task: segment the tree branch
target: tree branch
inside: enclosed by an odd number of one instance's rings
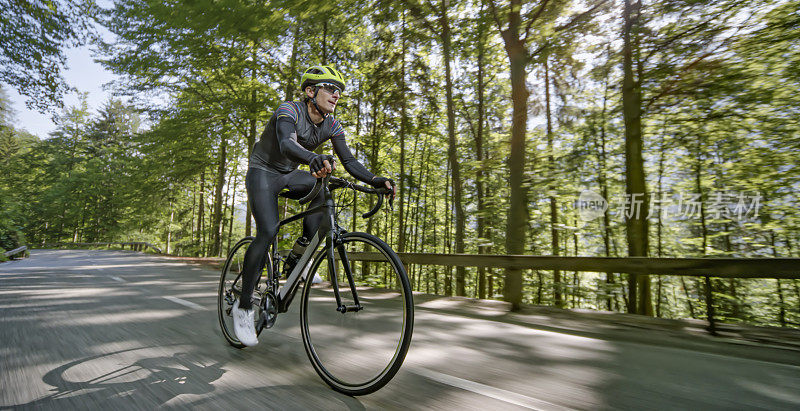
[[[494,20],[498,30],[501,34],[503,33],[502,24],[502,22],[500,21],[498,13],[495,5],[494,0],[483,0],[484,2],[489,4],[489,6],[493,20]]]
[[[594,7],[584,12],[580,13],[576,15],[568,22],[563,25],[559,26],[554,29],[555,32],[560,32],[571,28],[592,14],[600,7],[606,4],[608,0],[602,0],[597,2]]]
[[[402,0],[403,4],[405,4],[408,9],[416,20],[432,34],[438,33],[437,32],[436,28],[426,19],[421,10],[418,4],[413,3],[409,0]],[[433,8],[434,12],[437,9]],[[429,3],[429,7],[432,7]]]
[[[526,43],[532,26],[535,21],[541,16],[545,9],[549,1],[550,0],[543,0],[538,10],[534,15],[529,17],[528,22],[525,29],[525,34],[523,40],[524,43]]]

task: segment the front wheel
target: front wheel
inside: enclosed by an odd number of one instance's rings
[[[409,348],[413,329],[413,299],[411,287],[404,267],[396,253],[385,243],[376,237],[365,233],[348,233],[342,236],[342,244],[334,250],[339,295],[342,304],[353,308],[356,296],[362,308],[357,311],[338,312],[327,246],[321,250],[312,264],[307,278],[313,278],[315,273],[325,280],[316,286],[307,281],[303,291],[301,310],[302,334],[305,349],[313,366],[322,379],[335,390],[348,395],[364,395],[374,392],[389,382],[399,369]]]

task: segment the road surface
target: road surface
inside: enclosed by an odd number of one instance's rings
[[[800,369],[795,362],[755,360],[752,356],[730,355],[722,342],[718,354],[708,347],[698,350],[620,340],[590,333],[563,333],[554,328],[499,321],[437,308],[443,300],[419,298],[412,346],[402,370],[386,387],[374,394],[355,398],[338,394],[327,387],[314,372],[303,349],[299,327],[298,304],[280,317],[274,329],[264,331],[259,346],[240,351],[227,345],[220,334],[216,316],[217,272],[162,257],[124,251],[34,250],[29,259],[0,264],[0,409],[96,409],[111,410],[164,408],[221,409],[503,409],[770,409],[800,409]]]

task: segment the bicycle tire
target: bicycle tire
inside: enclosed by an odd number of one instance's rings
[[[244,238],[237,242],[228,254],[222,269],[218,290],[218,302],[217,307],[219,324],[224,338],[232,346],[241,349],[247,347],[236,338],[233,331],[232,318],[230,314],[233,302],[239,296],[236,292],[236,285],[241,291],[241,271],[244,254],[247,248],[254,241],[254,237],[250,236]],[[258,305],[254,302],[254,308],[258,316],[260,312]],[[257,327],[256,332],[258,336],[263,328],[263,327]],[[258,295],[255,291],[253,295]]]
[[[397,281],[397,290],[391,288],[379,289],[380,298],[370,302],[369,292],[376,290],[367,288],[357,292],[364,306],[367,317],[372,314],[382,324],[394,323],[386,326],[396,330],[397,317],[383,315],[377,312],[380,305],[388,301],[396,308],[402,307],[402,321],[396,346],[392,353],[389,344],[382,345],[385,352],[376,356],[391,357],[385,367],[379,364],[374,376],[366,377],[362,380],[348,381],[342,374],[336,375],[338,371],[332,371],[332,366],[324,361],[345,362],[344,357],[350,356],[358,359],[359,364],[353,364],[352,367],[360,367],[366,358],[353,350],[359,348],[351,344],[344,348],[346,355],[329,356],[324,360],[320,358],[320,351],[327,344],[335,344],[348,338],[337,335],[327,335],[329,330],[322,326],[324,330],[311,333],[309,326],[309,317],[318,318],[324,317],[311,312],[320,310],[309,306],[314,286],[311,281],[307,281],[303,290],[301,309],[301,326],[304,348],[317,374],[333,389],[344,394],[354,396],[369,394],[381,388],[391,380],[402,365],[410,345],[413,331],[414,314],[412,290],[404,267],[396,253],[384,242],[373,235],[358,232],[343,234],[342,245],[354,244],[363,244],[364,249],[370,248],[377,251],[378,261],[360,262],[362,270],[358,273],[369,272],[368,264],[381,264],[385,271],[391,270]],[[326,245],[318,253],[309,271],[308,278],[313,278],[323,263],[328,261]],[[357,315],[361,313],[332,313],[328,310],[335,311],[336,303],[330,301],[332,297],[323,295],[325,311],[329,317]],[[346,279],[339,282],[340,293],[346,294],[349,289],[349,284]],[[387,333],[369,325],[365,330],[381,337]],[[314,300],[319,300],[320,293],[324,293],[324,285],[321,285]],[[323,337],[326,342],[317,342],[312,339]],[[365,344],[373,348],[381,348],[379,344]],[[356,343],[361,339],[355,338],[350,341]],[[341,269],[339,276],[346,278]],[[387,338],[393,344],[394,337]]]

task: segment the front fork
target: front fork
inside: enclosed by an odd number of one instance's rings
[[[350,263],[344,245],[342,238],[342,234],[338,226],[334,222],[332,212],[330,224],[332,228],[328,231],[329,235],[326,238],[328,269],[337,305],[337,311],[343,313],[361,311],[364,307],[360,304]],[[354,305],[347,305],[343,303],[340,295],[338,279],[338,270],[335,258],[335,248],[340,257],[352,295]]]

